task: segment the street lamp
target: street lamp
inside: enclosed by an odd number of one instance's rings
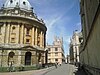
[[[75,54],[76,62],[77,64],[77,49],[75,45],[75,49],[76,53]]]
[[[46,51],[45,54],[45,64],[49,63],[48,62],[48,48],[46,48],[45,51]]]

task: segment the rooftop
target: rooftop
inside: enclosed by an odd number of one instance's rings
[[[29,10],[33,10],[32,6],[31,5],[28,0],[6,0],[5,5],[4,3],[4,8],[8,8],[11,9],[17,7],[21,8],[19,9]]]

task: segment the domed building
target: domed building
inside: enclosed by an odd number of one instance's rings
[[[29,0],[6,0],[5,5],[4,3],[2,8],[1,6],[0,13],[0,65],[1,67],[18,66],[24,65],[24,66],[28,65],[31,66],[45,63],[45,46],[46,32],[47,28],[46,28],[45,24],[42,19],[38,19],[35,13],[34,12],[32,7],[28,1]]]

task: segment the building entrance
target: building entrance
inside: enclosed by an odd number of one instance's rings
[[[26,52],[25,57],[25,65],[31,65],[31,54],[32,56],[31,52]]]

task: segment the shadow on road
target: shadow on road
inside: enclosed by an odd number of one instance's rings
[[[73,73],[76,75],[87,75],[83,70],[79,70]]]

